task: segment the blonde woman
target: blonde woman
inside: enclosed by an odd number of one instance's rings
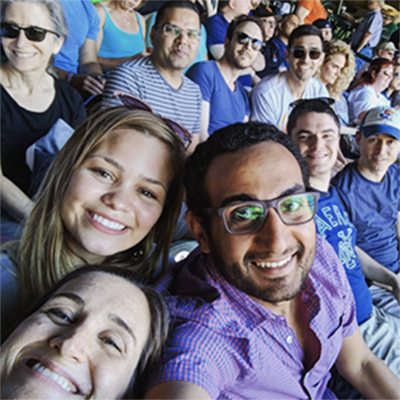
[[[53,162],[44,180],[31,214],[28,219],[20,241],[9,245],[1,260],[1,288],[2,330],[7,328],[30,303],[48,290],[66,274],[87,263],[107,264],[130,269],[139,281],[145,282],[150,279],[162,255],[166,266],[172,234],[182,202],[182,177],[184,165],[184,147],[178,136],[165,121],[149,112],[119,107],[98,111],[78,128]]]
[[[321,82],[325,84],[330,95],[335,101],[333,106],[334,110],[340,119],[342,126],[347,126],[349,123],[349,114],[347,101],[343,94],[347,89],[351,81],[354,77],[356,69],[355,62],[355,56],[349,45],[340,40],[334,40],[325,44],[325,57],[324,62],[320,69],[318,77]]]

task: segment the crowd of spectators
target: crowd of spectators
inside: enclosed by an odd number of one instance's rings
[[[0,17],[2,61],[0,68],[1,134],[1,272],[1,398],[55,398],[60,394],[77,394],[90,398],[278,398],[399,398],[400,360],[400,165],[400,74],[399,11],[380,0],[368,0],[365,16],[358,20],[343,12],[355,27],[348,42],[338,39],[333,19],[320,0],[301,0],[286,3],[255,0],[2,0]]]

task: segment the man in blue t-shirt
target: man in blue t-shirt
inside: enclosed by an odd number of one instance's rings
[[[399,316],[399,307],[398,303],[400,292],[400,279],[393,273],[375,261],[356,245],[357,232],[344,207],[334,187],[330,186],[330,177],[338,155],[340,133],[340,122],[329,103],[320,99],[309,99],[304,101],[295,107],[289,118],[288,125],[288,132],[309,166],[311,187],[321,192],[315,219],[317,231],[322,236],[332,245],[345,269],[356,303],[357,319],[361,331],[367,344],[375,354],[385,361],[394,372],[399,375],[400,371],[398,362],[391,362],[394,353],[390,354],[389,349],[400,345],[398,336],[399,318],[387,312],[388,310],[373,306],[371,294],[366,282],[365,277],[391,287],[392,292],[386,292],[390,309],[396,309]],[[332,387],[339,398],[355,398],[350,388],[342,382],[335,382]]]
[[[377,261],[395,273],[399,273],[400,197],[399,166],[396,162],[400,149],[400,110],[380,106],[369,111],[362,120],[360,128],[356,135],[356,142],[360,148],[360,159],[348,165],[334,178],[333,182],[343,202],[350,217],[358,230],[357,245]]]
[[[203,141],[214,131],[237,122],[245,122],[249,119],[250,109],[248,94],[238,79],[242,71],[253,64],[262,46],[264,37],[263,26],[257,18],[244,15],[232,21],[228,29],[225,45],[225,51],[223,57],[217,61],[207,61],[195,64],[187,71],[187,76],[199,85],[202,95],[202,129]]]

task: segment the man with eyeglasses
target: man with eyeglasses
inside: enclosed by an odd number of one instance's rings
[[[208,61],[197,63],[187,72],[187,76],[199,85],[203,96],[202,123],[202,133],[204,140],[215,131],[236,122],[246,122],[250,114],[250,106],[247,92],[238,79],[242,72],[254,63],[262,46],[264,37],[262,24],[257,18],[244,15],[233,20],[229,26],[225,42],[225,51],[223,57],[217,61]]]
[[[313,77],[322,63],[324,58],[322,37],[319,29],[311,25],[302,25],[295,29],[291,34],[288,41],[288,47],[286,50],[286,58],[289,64],[288,70],[273,76],[267,76],[260,82],[256,86],[252,92],[252,111],[251,120],[269,123],[274,125],[286,132],[287,119],[290,112],[290,104],[295,101],[302,98],[328,97],[329,96],[325,85],[317,79]]]
[[[383,360],[396,375],[400,378],[400,318],[400,310],[399,306],[400,296],[400,278],[372,258],[356,245],[357,232],[346,211],[335,188],[330,185],[332,171],[338,156],[340,133],[340,121],[331,107],[333,99],[312,99],[302,101],[296,105],[289,118],[288,125],[288,134],[297,146],[308,165],[310,173],[310,184],[312,188],[320,193],[317,212],[315,218],[317,232],[331,244],[345,269],[355,299],[357,320],[361,333],[367,345],[376,356]],[[330,387],[339,398],[348,399],[360,398],[360,394],[338,376],[331,382]],[[392,291],[382,290],[378,293],[373,288],[374,300],[364,278],[387,286]],[[373,305],[373,300],[380,303],[378,307]]]
[[[103,107],[121,105],[121,100],[113,96],[116,91],[120,91],[132,94],[149,104],[157,114],[167,117],[185,127],[193,136],[190,151],[194,148],[200,139],[201,123],[201,94],[198,85],[184,75],[184,71],[193,61],[196,56],[199,46],[201,33],[200,18],[196,6],[190,1],[168,1],[158,11],[155,24],[152,29],[151,37],[154,47],[151,55],[121,64],[111,71],[107,79],[102,102]]]
[[[175,267],[160,285],[172,294],[166,297],[174,323],[167,346],[161,360],[149,377],[147,398],[212,399],[335,399],[334,395],[327,387],[331,368],[335,363],[343,375],[368,398],[399,398],[399,381],[365,345],[357,326],[354,301],[344,270],[330,245],[316,234],[314,219],[319,194],[308,190],[308,178],[303,158],[288,136],[270,125],[251,122],[246,124],[239,123],[220,130],[199,146],[187,162],[185,180],[188,207],[187,220],[193,234],[200,246],[182,263]]]

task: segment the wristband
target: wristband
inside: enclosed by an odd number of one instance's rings
[[[71,72],[69,72],[66,81],[68,83],[70,83],[72,79],[72,77],[75,75]]]

